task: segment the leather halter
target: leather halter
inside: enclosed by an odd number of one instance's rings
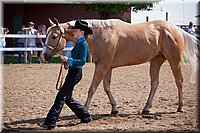
[[[63,38],[67,40],[66,35],[64,35],[64,34],[60,29],[60,35],[57,43],[55,47],[54,47],[50,45],[45,43],[44,46],[48,48],[53,51],[56,51],[57,55],[58,54],[57,50],[55,49],[57,49],[59,44],[60,44],[61,39]]]

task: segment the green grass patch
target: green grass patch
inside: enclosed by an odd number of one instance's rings
[[[4,58],[4,64],[18,64],[18,55],[5,55]],[[50,63],[61,63],[61,62],[58,56],[55,55],[52,59]],[[32,64],[38,64],[38,58],[34,55],[33,54],[32,60]],[[22,64],[24,64],[24,58],[22,58]]]

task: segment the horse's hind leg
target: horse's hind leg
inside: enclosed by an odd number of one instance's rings
[[[173,64],[170,62],[169,62],[174,76],[175,80],[178,90],[179,101],[178,102],[178,107],[177,112],[183,112],[182,108],[183,106],[183,94],[182,89],[183,79],[181,71],[180,60],[179,63],[173,63]]]
[[[163,34],[166,39],[166,41],[163,41],[165,48],[163,50],[163,55],[165,56],[169,63],[173,73],[178,90],[179,101],[178,104],[178,112],[182,112],[183,101],[183,97],[182,88],[183,79],[181,71],[181,58],[183,54],[184,40],[181,36],[177,35],[176,36],[166,31],[165,32],[164,34]]]
[[[159,71],[161,66],[164,62],[166,60],[164,56],[163,55],[159,55],[157,56],[150,61],[150,72],[151,84],[151,88],[150,92],[146,105],[143,110],[142,113],[143,114],[149,114],[150,110],[149,110],[152,106],[153,99],[155,95],[155,93],[157,89],[159,82]]]
[[[112,106],[112,109],[111,114],[117,114],[118,112],[115,99],[114,99],[112,94],[110,90],[110,85],[111,79],[112,69],[110,69],[106,74],[103,79],[103,82],[104,90],[106,93],[109,99]]]

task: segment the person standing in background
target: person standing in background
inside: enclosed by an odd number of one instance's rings
[[[1,37],[0,40],[0,47],[6,47],[6,42],[5,37]],[[9,32],[8,28],[1,27],[1,29],[0,34],[4,35],[8,33]]]
[[[40,26],[40,30],[39,35],[46,35],[46,25],[42,24]],[[39,45],[36,47],[40,47],[43,48],[46,40],[46,38],[39,38]],[[38,51],[37,55],[38,59],[38,63],[41,63],[40,57],[41,55],[41,51]]]
[[[193,26],[193,22],[189,22],[188,30],[188,34],[189,33],[192,35],[194,35],[195,31],[195,28]]]
[[[25,39],[23,38],[18,38],[18,39],[17,43],[18,47],[24,47]],[[16,33],[20,35],[25,34],[25,29],[24,31],[25,25],[22,25],[21,30]],[[18,63],[22,63],[22,51],[19,51],[18,56]]]
[[[0,48],[5,48],[6,46],[6,42],[5,37],[0,37]],[[1,27],[0,32],[0,34],[4,35],[8,33],[9,32],[8,28]],[[1,62],[5,61],[4,60],[4,51],[1,53],[0,54],[1,58],[0,59],[3,61],[0,61]]]
[[[63,55],[68,56],[66,57],[71,57],[71,50],[63,50]],[[73,48],[74,47],[74,43],[70,41],[69,41],[67,42],[66,43],[66,48]]]
[[[38,43],[36,43],[37,45],[37,47],[42,48],[44,47],[44,44],[46,40],[46,38],[38,38],[37,41],[38,39]],[[38,35],[46,35],[46,25],[42,24],[40,26],[40,31],[39,29]],[[40,60],[41,55],[41,51],[38,51],[37,53],[38,61],[39,65],[41,62],[41,58]]]
[[[195,33],[195,29],[193,25],[193,22],[190,21],[188,27],[187,32],[192,35],[196,34]],[[188,60],[186,55],[183,55],[183,61],[186,63]]]
[[[38,34],[36,29],[34,29],[34,27],[35,23],[31,22],[28,23],[29,29],[27,31],[28,35],[36,35],[37,37]],[[27,42],[27,47],[36,47],[36,39],[34,38],[28,38],[28,42],[27,40],[28,44]],[[31,64],[32,63],[32,59],[33,51],[29,51],[31,52],[28,52],[28,56],[27,61],[28,59],[28,64]]]
[[[39,41],[40,38],[36,38],[35,43],[36,41],[36,47],[39,47],[40,44]],[[38,25],[37,29],[37,33],[39,36],[41,29],[41,25]],[[39,51],[37,51],[37,56],[38,58],[38,54],[41,52]],[[38,65],[40,62],[39,57],[38,59]]]

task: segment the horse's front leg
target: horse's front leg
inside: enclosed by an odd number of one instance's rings
[[[110,69],[105,75],[103,79],[103,82],[104,90],[106,93],[110,101],[112,108],[111,114],[112,114],[116,115],[118,112],[116,102],[110,90],[110,86],[112,71],[112,69]]]
[[[90,87],[88,93],[87,99],[85,105],[86,108],[89,109],[89,106],[91,102],[91,100],[94,94],[95,93],[98,86],[102,80],[106,72],[106,69],[105,69],[99,65],[96,65],[95,67],[95,71],[94,73],[92,82]]]

